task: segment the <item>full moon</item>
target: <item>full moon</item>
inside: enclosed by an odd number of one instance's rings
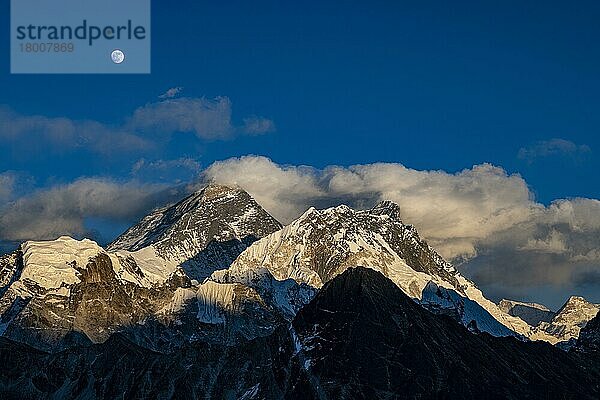
[[[118,49],[116,49],[112,51],[111,56],[112,61],[116,64],[119,64],[123,62],[125,58],[125,57],[124,53],[120,50]]]

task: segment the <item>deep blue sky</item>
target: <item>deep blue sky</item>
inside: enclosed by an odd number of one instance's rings
[[[204,142],[189,135],[178,135],[158,158],[194,157],[205,166],[215,160],[252,153],[265,155],[280,163],[306,164],[318,167],[380,161],[400,162],[412,168],[455,171],[487,161],[523,175],[541,201],[574,196],[600,198],[600,179],[596,178],[600,163],[594,153],[600,150],[600,78],[600,7],[597,2],[554,3],[514,2],[355,2],[321,1],[309,3],[254,1],[205,2],[196,1],[153,1],[152,75],[9,75],[9,58],[0,58],[0,103],[19,113],[97,120],[117,125],[136,108],[154,100],[169,87],[183,86],[185,96],[228,96],[232,101],[234,119],[253,114],[269,117],[276,122],[277,132],[258,137],[241,137],[227,141]],[[128,176],[132,162],[88,156],[85,152],[26,160],[14,149],[3,146],[0,170],[23,170],[35,177],[37,185],[70,180],[82,175]],[[578,157],[554,156],[528,162],[516,156],[520,148],[557,137],[590,147],[591,152]],[[2,0],[0,11],[0,54],[8,55],[9,0]]]

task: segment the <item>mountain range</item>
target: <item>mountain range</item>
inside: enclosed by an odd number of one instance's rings
[[[368,210],[354,210],[344,205],[323,210],[311,209],[284,227],[241,188],[210,184],[179,202],[153,211],[104,248],[91,240],[62,237],[52,241],[29,241],[0,259],[0,358],[6,367],[0,373],[0,392],[3,398],[326,398],[480,398],[484,395],[493,398],[598,398],[598,305],[574,296],[556,313],[541,305],[508,300],[495,304],[421,238],[414,226],[403,224],[399,206],[386,200]]]

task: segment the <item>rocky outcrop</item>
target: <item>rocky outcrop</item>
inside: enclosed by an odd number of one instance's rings
[[[159,353],[136,345],[120,333],[114,334],[104,343],[74,346],[58,353],[46,353],[0,337],[0,396],[5,399],[173,398],[182,399],[210,398],[219,399],[373,399],[377,398],[464,399],[537,399],[560,398],[597,399],[600,393],[600,372],[590,359],[561,351],[546,343],[525,343],[513,338],[497,338],[486,334],[474,335],[450,318],[430,313],[410,299],[392,282],[375,270],[363,268],[350,268],[328,282],[310,303],[300,311],[290,327],[285,322],[267,335],[231,345],[200,342],[189,343],[169,353]]]

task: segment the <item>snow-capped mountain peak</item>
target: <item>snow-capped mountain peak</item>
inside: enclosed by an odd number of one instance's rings
[[[190,278],[201,281],[215,269],[228,267],[241,251],[254,241],[280,229],[282,225],[270,215],[246,192],[240,188],[214,184],[210,184],[202,189],[193,193],[176,204],[156,210],[128,230],[107,247],[109,251],[122,250],[135,251],[147,247],[153,247],[159,256],[184,267]]]
[[[597,307],[578,297],[571,298],[550,325],[534,328],[515,313],[507,312],[486,298],[473,283],[464,277],[421,238],[414,226],[404,224],[400,218],[400,206],[386,200],[367,210],[355,210],[345,205],[319,210],[312,207],[284,228],[241,188],[210,184],[175,204],[155,210],[122,235],[105,250],[89,239],[77,240],[67,237],[45,242],[26,241],[17,252],[0,257],[0,334],[34,344],[54,343],[73,331],[82,332],[94,341],[102,341],[115,330],[133,328],[153,319],[183,327],[176,340],[189,340],[200,337],[226,341],[266,334],[283,321],[290,321],[323,285],[352,267],[364,266],[380,272],[421,305],[435,312],[450,315],[474,332],[485,331],[497,336],[515,335],[554,342],[575,336]],[[505,302],[513,310],[526,303]],[[151,341],[159,332],[140,334]],[[529,308],[542,312],[543,306],[529,304]]]
[[[92,341],[101,341],[116,329],[125,329],[144,322],[146,318],[170,318],[191,301],[200,302],[201,298],[190,293],[202,289],[194,281],[201,282],[216,269],[228,267],[241,251],[258,238],[280,229],[281,225],[255,202],[250,195],[241,189],[219,185],[209,185],[177,203],[154,211],[105,249],[89,239],[77,240],[66,236],[50,241],[31,241],[23,243],[16,253],[0,257],[0,315],[0,334],[19,339],[42,348],[51,347],[72,331],[84,332]],[[236,302],[262,312],[251,292],[242,288],[236,291]],[[251,328],[246,334],[252,334]]]
[[[388,200],[384,200],[379,203],[374,207],[372,208],[371,213],[378,215],[386,215],[390,217],[390,218],[399,219],[401,214],[400,213],[400,206],[396,203],[392,201]]]
[[[485,298],[479,289],[471,282],[459,274],[457,270],[424,241],[413,226],[401,223],[399,206],[387,200],[368,210],[354,210],[344,205],[321,210],[310,208],[304,214],[284,228],[256,242],[243,252],[226,271],[215,271],[211,279],[230,282],[246,282],[252,271],[266,269],[276,280],[294,279],[299,283],[318,288],[350,267],[363,266],[382,272],[412,298],[425,301],[424,305],[433,310],[449,307],[459,310],[458,320],[467,324],[473,319],[479,321],[479,328],[498,335],[514,334],[530,337],[533,328],[521,319],[502,312],[497,305]],[[427,298],[423,299],[424,289],[429,286],[456,292],[457,297],[437,289],[427,293]],[[539,338],[552,340],[549,335],[538,333]]]
[[[538,325],[537,330],[542,331],[551,335],[562,341],[568,341],[577,338],[581,329],[585,326],[587,322],[594,318],[600,309],[600,304],[596,304],[589,302],[584,298],[579,296],[571,296],[561,308],[557,312],[550,322],[542,322]]]

